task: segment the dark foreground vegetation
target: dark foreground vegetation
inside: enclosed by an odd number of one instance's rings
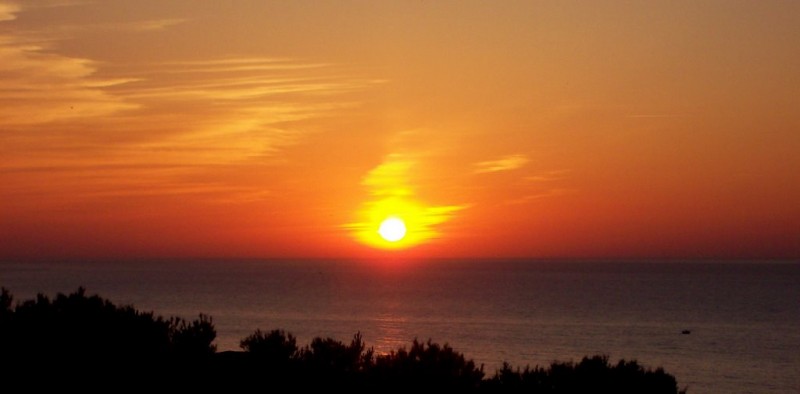
[[[555,393],[679,393],[675,378],[661,369],[647,370],[634,361],[611,362],[604,356],[586,357],[578,363],[555,362],[548,367],[515,369],[508,365],[490,375],[447,345],[415,341],[411,345],[386,354],[375,354],[357,333],[348,344],[329,338],[316,338],[305,346],[299,346],[295,337],[282,331],[256,332],[241,341],[242,352],[217,352],[213,344],[216,334],[211,318],[203,315],[192,321],[175,318],[166,319],[149,312],[141,312],[129,306],[118,306],[96,295],[88,296],[82,288],[70,295],[58,294],[53,300],[41,294],[34,299],[15,303],[10,293],[3,288],[0,303],[0,387],[26,392],[57,388],[61,391],[67,388],[112,392],[139,389],[161,392],[169,388],[177,391],[266,392],[410,392],[414,391]]]

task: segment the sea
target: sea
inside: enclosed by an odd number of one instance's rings
[[[506,361],[514,366],[545,366],[554,361],[579,361],[583,356],[608,355],[613,363],[620,359],[635,360],[648,367],[662,367],[677,378],[679,387],[693,393],[800,393],[800,261],[621,261],[507,260],[352,261],[340,260],[219,260],[184,260],[0,263],[0,285],[10,290],[17,300],[30,299],[40,292],[50,296],[72,292],[81,286],[112,301],[163,315],[194,319],[201,313],[212,316],[218,334],[216,342],[219,351],[238,350],[240,341],[257,330],[283,329],[295,335],[301,345],[316,337],[331,337],[347,343],[358,331],[377,353],[386,353],[419,339],[448,344],[483,367],[488,377]]]

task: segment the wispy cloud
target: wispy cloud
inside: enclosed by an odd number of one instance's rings
[[[538,174],[524,177],[524,180],[531,182],[550,182],[562,179],[571,171],[569,170],[551,170]]]
[[[134,32],[159,32],[190,21],[189,19],[179,18],[162,18],[160,19],[148,19],[102,23],[65,24],[54,26],[48,26],[46,29],[29,31],[29,33],[44,36],[48,35],[60,37],[67,36],[72,36],[81,33],[87,33]],[[78,4],[63,4],[62,6],[73,6]]]
[[[632,115],[628,115],[629,118],[671,118],[680,117],[680,115],[664,114],[634,114]]]
[[[242,102],[274,97],[279,95],[298,94],[331,95],[362,89],[375,82],[362,79],[348,78],[335,75],[328,75],[335,66],[319,64],[307,64],[293,60],[279,60],[259,58],[235,58],[233,59],[215,59],[204,62],[185,62],[148,64],[135,72],[142,77],[139,83],[120,90],[120,94],[140,100],[154,99],[177,100],[228,100]]]
[[[475,173],[489,173],[503,171],[508,171],[520,168],[524,166],[528,162],[528,158],[524,155],[518,154],[506,156],[498,159],[480,162],[475,164]]]
[[[298,122],[329,115],[354,106],[356,102],[345,99],[347,93],[363,90],[371,85],[371,81],[328,74],[334,66],[308,65],[298,61],[255,58],[238,58],[234,59],[214,59],[204,62],[171,63],[155,65],[138,81],[110,89],[119,95],[142,106],[142,112],[148,112],[147,123],[172,124],[171,131],[160,132],[157,138],[142,142],[141,147],[170,152],[177,160],[221,164],[241,161],[273,154],[282,148],[300,141],[311,131],[307,128],[297,127]],[[169,113],[161,113],[157,108],[167,106],[172,109]],[[142,125],[137,128],[146,130],[158,125]]]
[[[0,91],[0,121],[5,127],[9,127],[75,120],[109,115],[120,111],[138,108],[139,105],[111,92],[107,88],[131,82],[134,78],[101,78],[97,76],[98,62],[86,58],[70,56],[58,53],[51,45],[61,37],[45,34],[7,29],[3,22],[0,28],[0,73],[3,79]],[[0,3],[0,22],[14,20],[22,8],[14,4]],[[46,6],[59,6],[63,4],[54,4]]]
[[[550,189],[547,189],[532,193],[527,194],[521,197],[504,202],[507,205],[512,205],[525,204],[529,203],[545,198],[557,197],[575,193],[577,191],[573,189],[561,188],[554,188]]]
[[[163,19],[147,20],[135,22],[123,26],[130,28],[134,30],[149,31],[157,31],[162,30],[178,25],[187,21],[186,19],[176,18],[170,19]]]
[[[49,51],[46,46],[29,43],[27,39],[9,35],[0,35],[0,75],[3,75],[3,85],[0,89],[0,122],[6,126],[43,123],[64,120],[107,115],[119,111],[138,107],[136,103],[129,102],[124,98],[109,93],[105,88],[125,83],[130,79],[102,79],[94,76],[97,70],[96,63],[88,59],[65,56]]]
[[[12,20],[16,19],[16,14],[20,11],[20,7],[16,4],[8,3],[0,3],[0,21],[5,21]]]
[[[7,195],[32,191],[25,175],[38,174],[52,181],[41,187],[71,189],[75,198],[126,195],[157,195],[182,193],[214,193],[227,187],[232,194],[225,201],[248,201],[268,195],[261,185],[219,184],[206,173],[219,171],[220,167],[259,163],[275,156],[284,148],[302,141],[316,131],[307,121],[337,114],[359,103],[352,94],[381,82],[372,79],[351,77],[345,67],[295,59],[239,56],[203,59],[130,63],[117,63],[70,55],[60,51],[60,40],[70,36],[70,26],[50,26],[24,31],[9,29],[9,22],[25,9],[0,2],[0,28],[0,125],[0,173],[4,178]],[[135,34],[155,34],[185,21],[179,18],[126,23],[119,27]],[[100,23],[81,27],[95,33],[104,32],[113,26]],[[124,182],[120,177],[121,172],[134,179]]]
[[[566,186],[564,181],[572,170],[566,169],[544,171],[523,177],[520,182],[516,184],[517,190],[513,193],[516,197],[502,202],[507,205],[525,204],[540,200],[541,199],[555,197],[576,193],[577,190]]]

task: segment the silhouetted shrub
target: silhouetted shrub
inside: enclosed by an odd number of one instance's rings
[[[466,360],[463,355],[455,351],[447,344],[441,346],[430,341],[422,342],[414,340],[410,349],[402,348],[388,354],[377,357],[371,375],[372,383],[384,385],[394,391],[403,391],[416,389],[455,390],[459,392],[469,392],[476,391],[479,387],[484,374],[482,368],[477,368],[472,360]]]
[[[300,354],[300,358],[306,366],[322,371],[327,372],[348,373],[360,371],[370,366],[372,359],[372,350],[367,350],[360,334],[356,333],[350,344],[346,345],[340,341],[330,338],[314,338],[310,344],[301,350]]]
[[[211,317],[203,314],[200,314],[197,320],[187,323],[184,319],[178,318],[172,318],[169,320],[170,326],[170,337],[174,352],[180,356],[189,357],[206,357],[216,353],[216,345],[211,344],[216,337],[216,332],[213,325],[213,321]]]
[[[5,323],[7,319],[10,319],[13,312],[11,306],[13,301],[13,297],[7,289],[3,288],[0,291],[0,324]]]
[[[298,357],[298,348],[296,342],[296,338],[291,334],[287,334],[282,330],[273,330],[268,333],[257,330],[256,332],[241,341],[240,346],[243,350],[252,354],[258,358],[264,360],[268,360],[273,363],[286,363]]]
[[[314,338],[309,345],[300,350],[298,356],[300,376],[304,378],[306,389],[321,389],[331,387],[339,387],[351,391],[361,389],[364,383],[363,372],[372,365],[373,355],[372,349],[366,349],[360,333],[354,335],[349,345],[331,338]]]
[[[298,361],[300,354],[295,337],[280,330],[273,330],[267,333],[258,330],[240,342],[240,347],[245,351],[245,355],[250,357],[233,360],[237,365],[238,371],[230,370],[231,374],[237,375],[237,380],[241,381],[242,372],[267,377],[274,381],[279,380],[288,381],[297,375]]]
[[[675,378],[671,375],[667,374],[660,368],[655,370],[645,369],[635,361],[620,360],[616,365],[609,364],[607,356],[584,357],[579,364],[568,362],[554,362],[547,368],[538,367],[531,369],[527,367],[523,370],[513,369],[506,362],[491,379],[484,381],[484,392],[520,393],[624,393],[667,393],[674,394],[679,392]]]

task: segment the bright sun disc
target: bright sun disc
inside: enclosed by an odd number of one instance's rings
[[[390,242],[396,242],[402,239],[406,234],[406,227],[404,221],[395,217],[391,217],[384,220],[380,225],[378,232],[383,239]]]

